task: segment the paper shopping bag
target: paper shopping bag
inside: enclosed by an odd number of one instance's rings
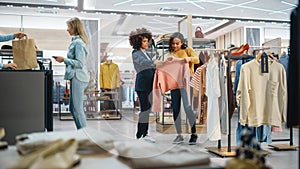
[[[37,60],[35,44],[34,39],[29,39],[25,36],[27,38],[12,41],[13,51],[13,62],[17,64],[19,70],[20,69],[29,69],[36,68],[38,67]]]

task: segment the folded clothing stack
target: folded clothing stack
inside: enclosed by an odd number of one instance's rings
[[[97,151],[97,153],[101,153],[102,152],[104,153],[109,151],[114,148],[114,141],[112,136],[105,132],[98,131],[94,129],[90,128],[84,128],[77,131],[65,131],[45,132],[41,132],[26,134],[18,135],[16,138],[17,142],[16,146],[17,150],[21,155],[25,155],[46,146],[50,143],[56,140],[61,139],[65,140],[74,139],[79,142],[78,143],[78,151],[82,150],[87,151]]]
[[[115,148],[118,152],[119,156],[126,159],[130,161],[133,168],[139,169],[143,169],[152,168],[150,169],[159,168],[172,168],[176,167],[199,166],[208,166],[210,163],[209,155],[205,153],[197,152],[189,148],[178,146],[174,146],[167,148],[163,146],[159,146],[151,143],[139,141],[133,141],[129,142],[123,142],[116,144]]]

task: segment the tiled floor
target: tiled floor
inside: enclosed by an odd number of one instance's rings
[[[133,110],[126,110],[121,120],[88,120],[87,125],[98,130],[104,131],[114,136],[115,140],[120,141],[126,141],[130,140],[135,139],[136,123],[133,119]],[[283,151],[276,151],[270,148],[266,143],[262,143],[261,147],[272,154],[267,155],[266,158],[267,163],[271,168],[276,169],[299,169],[299,149],[295,150]],[[223,164],[229,158],[222,158],[218,156],[208,152],[204,147],[216,147],[218,142],[211,142],[206,139],[206,134],[199,133],[198,144],[192,146],[192,148],[200,152],[209,154],[210,156],[216,158],[213,160],[221,163],[219,164]],[[156,131],[156,127],[155,123],[150,124],[150,130],[149,135],[156,139],[156,144],[160,146],[172,146],[172,141],[176,135],[174,134],[164,134]],[[75,130],[75,126],[73,121],[61,121],[55,116],[54,125],[54,130],[56,131]],[[235,147],[235,132],[237,124],[237,115],[234,115],[231,120],[232,124],[231,131],[231,145]],[[272,139],[284,139],[289,138],[289,129],[283,129],[283,132],[277,133],[272,133]],[[294,138],[293,136],[294,145],[299,145],[299,129],[294,128],[293,130]],[[222,135],[222,146],[227,146],[228,135]],[[189,137],[188,133],[185,136],[185,143],[181,146],[191,146],[187,144]],[[289,142],[285,141],[283,142],[272,142],[275,144],[288,144]]]

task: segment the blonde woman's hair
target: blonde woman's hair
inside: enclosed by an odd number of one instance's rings
[[[84,43],[88,44],[88,38],[84,27],[80,19],[76,17],[72,17],[74,18],[71,18],[66,22],[68,26],[72,27],[74,31],[74,34],[80,36],[80,37],[84,42]]]

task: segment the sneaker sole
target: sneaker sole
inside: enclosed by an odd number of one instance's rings
[[[173,144],[181,144],[185,142],[183,141],[179,141],[181,142],[173,142]]]

